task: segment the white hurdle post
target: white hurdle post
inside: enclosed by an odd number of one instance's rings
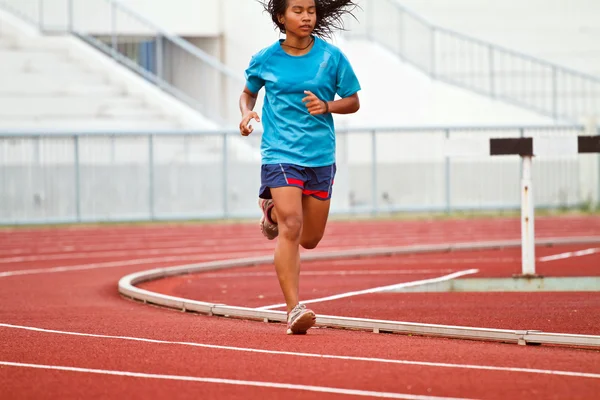
[[[534,220],[535,216],[531,174],[532,169],[533,157],[529,155],[521,156],[522,162],[521,197],[521,225],[522,247],[522,274],[526,276],[531,276],[535,275],[535,243]]]
[[[534,154],[539,154],[538,151],[545,154],[551,153],[557,150],[561,152],[562,141],[554,142],[555,138],[551,138],[552,140],[527,138],[522,137],[520,138],[506,138],[490,139],[489,144],[489,155],[493,156],[504,155],[520,155],[522,164],[521,189],[521,252],[522,258],[521,277],[531,277],[536,276],[535,259],[535,210],[532,183],[532,167]],[[576,140],[576,138],[567,138],[570,140]],[[541,140],[540,144],[537,140]]]
[[[590,136],[546,137],[508,139],[490,139],[490,155],[519,155],[522,160],[521,203],[522,277],[531,277],[536,276],[535,253],[535,228],[534,224],[535,212],[532,183],[532,165],[534,156],[565,155],[574,155],[584,153],[600,153],[600,136]]]

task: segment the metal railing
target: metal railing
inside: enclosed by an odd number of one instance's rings
[[[352,19],[347,21],[348,37],[365,37],[377,42],[434,78],[568,123],[583,123],[586,119],[600,117],[600,78],[576,71],[524,54],[476,39],[433,24],[400,4],[395,0],[365,0],[360,3],[365,15],[359,16],[360,24]],[[43,31],[67,31],[75,34],[210,118],[221,123],[237,124],[239,117],[236,100],[244,83],[243,77],[225,66],[190,42],[169,33],[130,8],[115,0],[0,0],[0,6],[33,23]],[[94,13],[95,26],[89,25],[89,13]],[[56,11],[49,16],[46,11],[50,8]]]
[[[242,139],[237,131],[185,132],[58,132],[37,131],[33,132],[0,132],[0,224],[194,219],[241,218],[257,215],[256,200],[260,183],[260,157],[239,146]],[[449,212],[465,210],[506,210],[519,208],[521,163],[518,156],[498,157],[481,156],[453,157],[444,153],[444,140],[449,139],[502,137],[575,136],[585,133],[584,127],[451,127],[337,130],[337,173],[332,202],[332,214],[372,214],[419,211],[428,212]],[[533,172],[535,202],[538,207],[567,208],[578,207],[600,196],[599,160],[597,155],[568,156],[535,158]]]
[[[237,101],[245,83],[243,75],[230,69],[215,58],[188,41],[167,31],[130,8],[116,0],[0,0],[0,7],[35,25],[42,31],[70,32],[103,52],[117,61],[212,120],[223,125],[239,124],[239,111],[237,107]]]
[[[402,5],[396,0],[363,0],[360,5],[365,14],[359,16],[359,22],[349,18],[346,25],[348,29],[347,37],[367,38],[378,43],[435,79],[539,113],[567,123],[581,123],[587,119],[600,116],[600,78],[573,70],[435,25]]]
[[[44,31],[45,30],[46,23],[44,15],[44,0],[0,0],[0,8],[7,11],[32,24]],[[61,30],[65,29],[61,26]],[[65,12],[68,10],[65,7]]]

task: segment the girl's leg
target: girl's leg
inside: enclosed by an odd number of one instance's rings
[[[300,243],[306,248],[315,248],[323,235],[329,211],[329,200],[318,200],[309,196],[302,195],[301,189],[293,187],[283,187],[271,190],[274,203],[274,207],[271,213],[271,219],[278,224],[279,238],[275,251],[275,265],[280,285],[286,302],[288,317],[288,325],[287,334],[303,334],[314,325],[316,318],[314,312],[299,303],[299,290],[300,258],[299,249]]]
[[[330,208],[330,199],[324,200],[318,199],[312,196],[303,196],[302,202],[303,212],[303,227],[300,241],[300,245],[306,249],[315,249],[323,237],[327,222]]]
[[[300,260],[299,245],[307,249],[314,249],[322,238],[326,227],[330,206],[330,200],[320,200],[310,196],[301,195],[301,190],[294,187],[273,188],[271,191],[275,206],[270,217],[278,224],[280,233],[275,252],[275,267],[289,312],[299,303],[299,286]]]
[[[290,313],[295,306],[299,304],[299,285],[300,263],[299,247],[303,226],[303,197],[301,188],[289,186],[288,187],[272,188],[271,193],[274,204],[274,208],[271,213],[271,219],[278,224],[279,234],[277,244],[275,250],[274,262],[277,275],[287,306],[287,312]]]

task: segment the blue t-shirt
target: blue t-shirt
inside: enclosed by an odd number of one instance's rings
[[[311,115],[302,99],[307,96],[304,91],[309,90],[323,101],[333,101],[336,94],[343,98],[351,96],[360,90],[360,84],[348,60],[339,48],[315,36],[315,43],[307,54],[299,56],[288,55],[282,48],[279,41],[255,54],[246,70],[246,86],[252,92],[257,94],[264,85],[265,93],[262,113],[263,135],[261,146],[262,164],[288,163],[308,167],[318,167],[330,165],[335,162],[335,134],[332,114]]]

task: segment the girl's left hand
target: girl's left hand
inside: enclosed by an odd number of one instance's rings
[[[303,92],[308,95],[302,99],[310,114],[311,115],[318,115],[323,114],[327,111],[327,107],[324,101],[320,99],[310,91],[305,91]]]

